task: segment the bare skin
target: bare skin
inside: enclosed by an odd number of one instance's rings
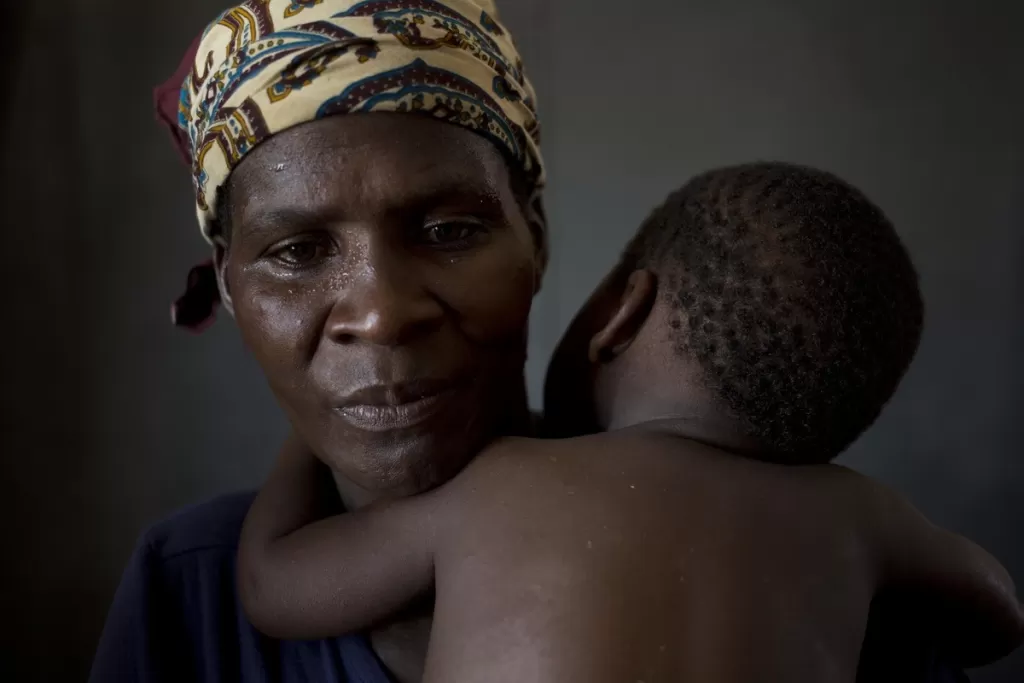
[[[437,598],[424,682],[593,681],[855,681],[871,598],[880,590],[907,587],[960,617],[935,633],[941,638],[971,627],[994,633],[1020,617],[1010,578],[995,559],[966,540],[933,527],[899,497],[847,469],[828,465],[793,468],[738,457],[680,436],[677,423],[639,425],[610,434],[559,441],[507,440],[488,448],[456,478],[433,492],[310,524],[290,515],[288,495],[315,481],[319,470],[298,441],[289,446],[247,524],[247,534],[260,525],[297,527],[274,544],[258,547],[246,538],[240,589],[255,626],[278,638],[319,638],[360,630],[384,620],[436,584]]]

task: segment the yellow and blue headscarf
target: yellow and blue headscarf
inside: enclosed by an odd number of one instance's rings
[[[177,121],[189,139],[198,217],[204,236],[210,237],[216,209],[216,195],[240,160],[263,140],[296,125],[327,116],[360,112],[405,112],[426,115],[477,131],[494,141],[539,189],[544,180],[534,90],[524,74],[521,59],[506,29],[500,24],[492,0],[247,0],[222,14],[202,35],[191,71],[181,91]]]
[[[534,93],[508,30],[500,23],[493,0],[247,0],[223,13],[193,45],[174,82],[178,93],[166,86],[156,92],[160,118],[178,129],[173,131],[183,155],[191,164],[199,223],[204,237],[210,241],[216,221],[217,196],[240,161],[262,141],[291,127],[327,116],[361,112],[396,112],[429,116],[474,130],[492,140],[523,173],[538,196],[545,182]],[[211,317],[216,284],[208,267],[193,270],[188,294],[175,305],[175,321],[189,327],[199,327]]]

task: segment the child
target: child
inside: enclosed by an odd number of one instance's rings
[[[854,681],[871,600],[882,589],[905,586],[961,619],[937,623],[938,633],[967,656],[991,658],[1016,647],[1023,623],[1010,578],[994,559],[972,544],[932,526],[898,498],[841,467],[826,465],[872,423],[898,384],[917,348],[923,315],[916,274],[890,222],[861,193],[829,174],[787,164],[756,164],[713,171],[690,181],[647,220],[620,263],[578,315],[555,355],[547,385],[546,406],[561,435],[593,434],[553,441],[510,439],[492,444],[454,479],[426,494],[315,522],[303,501],[317,482],[316,462],[296,440],[290,443],[248,517],[240,551],[239,585],[243,602],[255,626],[278,638],[318,638],[369,629],[435,587],[434,621],[424,680],[428,683],[511,681],[574,683],[685,681]],[[990,651],[971,650],[955,639],[971,631]]]

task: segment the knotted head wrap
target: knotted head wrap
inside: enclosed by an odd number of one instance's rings
[[[198,219],[203,236],[210,241],[217,222],[218,194],[239,162],[262,141],[297,125],[331,115],[368,112],[396,112],[428,116],[476,131],[493,141],[526,179],[535,195],[540,193],[545,180],[534,92],[510,35],[499,20],[492,0],[247,0],[223,13],[192,47],[174,80],[157,91],[158,110],[192,169]],[[193,328],[208,319],[216,299],[208,304],[211,275],[196,268],[190,276],[190,292],[175,307],[175,322]]]

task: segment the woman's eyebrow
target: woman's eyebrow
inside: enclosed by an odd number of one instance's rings
[[[246,233],[258,233],[280,228],[287,227],[291,229],[310,230],[323,226],[329,219],[325,212],[305,208],[289,207],[273,207],[265,209],[260,209],[244,215],[238,226],[240,231]]]
[[[490,212],[502,209],[502,199],[500,193],[493,188],[476,185],[468,186],[464,183],[450,183],[411,191],[397,200],[392,211],[404,213],[424,212],[434,208],[450,207],[465,210],[477,208]]]
[[[501,211],[503,205],[500,193],[492,187],[476,184],[468,185],[464,182],[453,182],[414,188],[396,195],[387,202],[383,212],[397,217],[427,212],[433,209],[450,208],[463,211],[474,210],[490,213]],[[345,219],[335,207],[267,206],[243,212],[237,228],[241,233],[255,235],[264,232],[286,228],[290,230],[309,231],[321,228],[326,224]]]

